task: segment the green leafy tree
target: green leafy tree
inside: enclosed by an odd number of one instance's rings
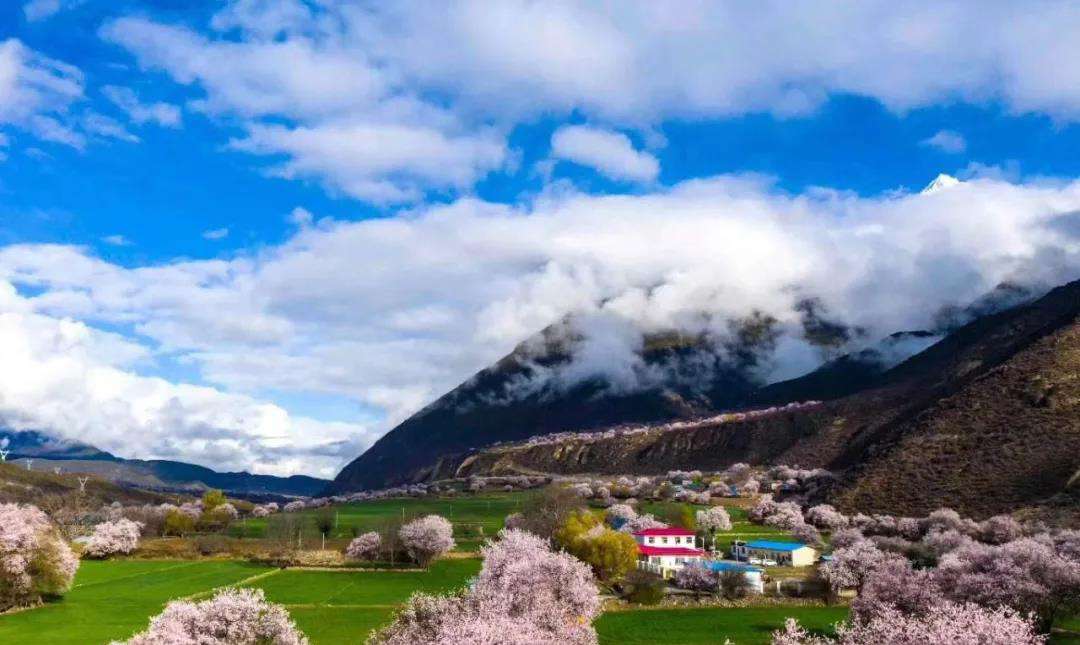
[[[209,513],[226,502],[226,495],[221,491],[212,489],[205,492],[202,498],[202,509],[204,513]]]

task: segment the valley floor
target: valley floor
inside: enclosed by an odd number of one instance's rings
[[[225,585],[263,588],[269,600],[284,605],[314,645],[359,645],[372,631],[389,621],[395,609],[415,591],[442,592],[461,588],[482,566],[477,551],[483,539],[498,532],[506,515],[519,509],[524,497],[517,493],[437,499],[382,500],[336,507],[337,524],[326,545],[339,550],[355,530],[375,529],[392,517],[437,513],[454,519],[458,553],[434,563],[428,571],[347,570],[327,571],[266,567],[238,559],[129,559],[83,562],[72,590],[61,600],[32,609],[0,616],[0,643],[26,645],[103,645],[139,631],[172,599],[205,597]],[[730,639],[735,645],[765,645],[787,617],[796,617],[807,627],[824,633],[847,615],[845,608],[760,606],[736,608],[726,607],[653,608],[629,609],[604,613],[596,622],[601,645],[707,645]],[[718,536],[717,545],[726,547],[735,538],[784,536],[778,529],[747,523],[745,511],[736,504],[729,507],[733,522],[732,530]],[[233,544],[258,545],[274,541],[264,520],[250,520],[233,526]],[[1080,644],[1080,619],[1061,624],[1073,633],[1056,632],[1051,645]],[[321,536],[312,528],[303,541],[314,546]],[[664,504],[643,504],[644,512],[664,512]],[[145,552],[158,552],[149,543]]]

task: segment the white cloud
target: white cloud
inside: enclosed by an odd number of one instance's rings
[[[16,39],[0,40],[0,123],[23,129],[42,139],[59,143],[81,149],[85,144],[85,138],[70,121],[69,108],[83,98],[83,78],[81,72],[75,67],[44,56],[28,48]]]
[[[104,86],[101,91],[107,98],[125,112],[134,123],[138,124],[153,123],[165,127],[179,127],[181,123],[181,109],[177,106],[163,102],[145,103],[141,102],[135,92],[129,88],[116,86]]]
[[[965,138],[957,132],[950,130],[940,130],[932,136],[921,141],[920,144],[927,147],[932,147],[948,154],[959,154],[964,152],[967,147],[967,142]]]
[[[655,180],[659,173],[659,163],[653,155],[635,149],[629,138],[624,134],[603,129],[585,126],[563,126],[553,133],[551,141],[551,153],[554,158],[570,161],[593,168],[612,179],[649,182]]]
[[[291,416],[279,407],[241,395],[227,394],[210,387],[176,384],[157,378],[139,376],[133,369],[150,356],[146,348],[120,336],[97,331],[80,322],[32,313],[30,304],[6,282],[0,281],[0,351],[5,357],[5,368],[0,375],[0,419],[6,428],[49,430],[62,436],[91,442],[103,449],[127,456],[180,459],[223,470],[254,469],[258,472],[283,475],[300,472],[332,476],[343,461],[372,441],[365,428],[354,424],[326,423]]]
[[[84,116],[82,120],[82,127],[89,134],[95,135],[106,138],[114,139],[131,143],[139,142],[139,138],[130,132],[121,124],[115,120],[100,114],[91,112]]]
[[[1015,184],[993,178],[974,178],[937,191],[864,198],[819,189],[799,196],[776,190],[760,177],[720,177],[693,181],[641,195],[593,196],[562,190],[509,206],[468,199],[410,210],[397,217],[358,221],[298,218],[302,224],[284,244],[231,258],[124,267],[91,256],[86,249],[52,245],[0,246],[0,278],[39,294],[20,303],[36,315],[123,326],[154,343],[152,351],[192,365],[207,382],[253,401],[265,389],[336,396],[385,411],[386,419],[369,430],[382,431],[512,349],[520,341],[570,312],[582,313],[597,336],[576,373],[615,369],[624,379],[633,361],[619,350],[633,347],[641,330],[680,329],[724,339],[728,321],[761,309],[777,317],[785,336],[772,373],[788,375],[812,367],[814,354],[801,338],[796,300],[817,295],[832,320],[867,329],[866,343],[898,330],[927,329],[943,306],[971,301],[1005,280],[1042,287],[1080,276],[1080,239],[1059,221],[1080,209],[1080,182]],[[311,441],[340,437],[331,430],[313,428]],[[58,393],[52,403],[37,399],[27,413],[63,403]],[[0,389],[0,396],[17,409],[19,398]],[[163,421],[152,432],[169,433]]]
[[[201,236],[205,239],[210,240],[221,240],[227,237],[230,232],[228,228],[218,228],[204,231]]]
[[[1076,84],[1080,46],[1072,36],[1080,26],[1080,7],[1068,2],[1052,2],[1035,9],[1002,0],[975,4],[921,1],[894,3],[883,0],[836,6],[824,12],[819,5],[773,1],[749,4],[685,2],[674,8],[649,2],[552,2],[541,4],[512,0],[494,6],[481,2],[383,4],[373,11],[344,12],[355,34],[372,44],[381,58],[404,73],[482,109],[518,114],[578,110],[590,115],[633,122],[676,117],[694,118],[738,115],[755,110],[795,115],[816,108],[830,93],[852,93],[876,98],[894,110],[904,110],[950,100],[999,100],[1017,112],[1044,111],[1069,120],[1080,116],[1080,89]]]
[[[61,0],[30,0],[23,5],[23,12],[27,21],[34,22],[46,19],[59,12],[63,7]],[[67,4],[71,4],[69,0]]]
[[[580,115],[609,127],[638,130],[650,138],[664,121],[726,118],[760,111],[786,116],[810,114],[835,93],[868,96],[899,112],[946,102],[996,103],[1015,113],[1042,112],[1064,121],[1080,118],[1080,39],[1080,6],[1054,1],[1036,11],[1013,2],[958,3],[869,1],[821,11],[821,7],[769,1],[748,6],[726,3],[680,3],[677,10],[647,2],[506,2],[384,3],[360,7],[351,2],[307,3],[296,0],[239,0],[228,4],[199,31],[137,16],[106,22],[101,35],[129,50],[143,68],[166,71],[176,82],[204,93],[190,107],[240,123],[249,134],[235,144],[250,153],[286,159],[271,171],[285,177],[320,181],[335,191],[373,201],[410,201],[427,190],[458,191],[507,163],[506,135],[516,124],[547,116]],[[350,154],[339,154],[328,142],[340,137]]]
[[[466,189],[487,172],[502,165],[506,157],[505,145],[498,137],[482,134],[463,137],[450,137],[436,129],[392,124],[326,122],[314,127],[252,126],[246,137],[232,141],[230,145],[235,149],[259,154],[286,155],[289,161],[270,169],[270,174],[282,177],[320,180],[333,190],[374,202],[397,202],[418,200],[426,189],[437,188]]]
[[[131,242],[125,236],[118,234],[113,234],[101,238],[104,243],[114,246],[130,246]]]

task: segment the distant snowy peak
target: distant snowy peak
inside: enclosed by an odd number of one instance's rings
[[[921,191],[921,194],[928,194],[954,186],[961,183],[960,180],[950,175],[942,173],[940,174]]]

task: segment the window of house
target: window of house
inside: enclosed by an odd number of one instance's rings
[[[665,537],[663,538],[662,539],[663,543],[666,544],[668,543],[668,539],[669,538]]]

